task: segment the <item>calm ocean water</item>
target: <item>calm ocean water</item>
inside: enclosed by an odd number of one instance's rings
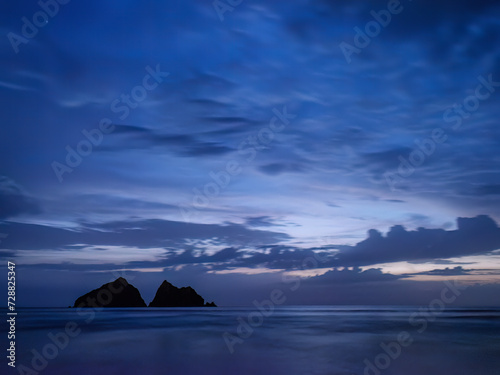
[[[419,307],[308,307],[279,307],[264,316],[254,308],[105,309],[99,311],[68,309],[20,309],[16,318],[16,370],[2,364],[1,374],[29,373],[77,375],[120,374],[143,374],[200,375],[204,374],[343,375],[361,374],[434,375],[498,375],[500,371],[500,309],[490,308],[476,309],[456,308],[434,313],[419,311]]]

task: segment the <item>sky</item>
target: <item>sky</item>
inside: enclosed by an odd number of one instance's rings
[[[137,287],[148,304],[164,278],[177,286],[193,286],[204,298],[223,306],[246,305],[268,298],[274,288],[287,290],[287,304],[429,304],[450,280],[468,286],[458,305],[499,305],[500,282],[500,126],[500,4],[496,1],[329,1],[325,0],[265,1],[62,1],[4,2],[0,5],[0,100],[2,123],[0,130],[0,260],[16,262],[18,300],[21,306],[68,306],[82,294],[121,276]],[[298,288],[288,288],[294,279]]]

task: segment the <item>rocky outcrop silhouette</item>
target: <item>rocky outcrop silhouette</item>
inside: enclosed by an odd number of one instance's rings
[[[158,289],[153,300],[149,305],[149,307],[201,307],[205,306],[216,307],[215,303],[213,302],[205,304],[204,300],[191,286],[178,288],[165,280],[164,280]]]
[[[103,285],[99,288],[92,291],[78,298],[74,303],[74,307],[145,307],[147,306],[141,296],[139,291],[135,287],[128,283],[126,279],[119,277],[117,280]]]
[[[101,307],[147,307],[139,292],[135,287],[128,283],[126,279],[121,277],[114,281],[106,284],[78,298],[75,302],[73,307],[88,307],[92,308]],[[214,302],[206,303],[202,297],[190,286],[186,287],[178,288],[165,280],[159,287],[153,300],[148,307],[217,307]]]

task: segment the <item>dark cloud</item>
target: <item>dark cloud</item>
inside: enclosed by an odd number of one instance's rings
[[[114,128],[113,133],[116,134],[140,134],[149,133],[150,129],[138,126],[130,125],[113,124]]]
[[[424,272],[417,273],[412,275],[426,275],[447,276],[452,276],[465,275],[470,274],[470,272],[472,271],[463,269],[463,267],[459,266],[455,266],[457,267],[451,268],[446,267],[445,269],[436,269]]]
[[[401,225],[393,226],[385,237],[378,231],[373,229],[369,231],[368,238],[353,246],[332,246],[313,249],[303,249],[282,245],[276,246],[260,247],[258,252],[250,252],[243,258],[234,260],[231,266],[248,267],[261,267],[280,269],[299,269],[304,268],[304,259],[316,258],[314,268],[365,266],[376,264],[403,261],[429,260],[490,253],[500,247],[500,230],[494,221],[486,216],[479,216],[474,218],[457,218],[458,229],[448,231],[440,229],[432,229],[420,228],[415,231],[408,231]]]
[[[117,246],[146,248],[166,248],[162,260],[130,263],[136,267],[152,267],[187,264],[211,264],[214,269],[224,269],[240,267],[296,270],[305,268],[354,267],[401,261],[418,262],[435,260],[438,264],[441,259],[469,255],[486,254],[500,248],[500,230],[494,221],[485,215],[472,218],[458,218],[458,230],[427,229],[421,228],[415,231],[408,231],[401,225],[393,226],[386,236],[373,229],[369,231],[368,238],[353,246],[331,245],[313,248],[300,248],[275,244],[290,239],[287,235],[277,232],[249,229],[252,226],[272,225],[267,217],[249,218],[250,222],[245,225],[229,223],[225,225],[203,224],[190,224],[161,220],[124,221],[99,224],[84,224],[80,228],[71,230],[31,224],[9,223],[0,226],[0,230],[12,235],[5,239],[5,247],[13,249],[73,249],[75,245],[100,246]],[[194,248],[189,242],[196,239],[201,240],[209,240],[216,244],[226,244],[230,246],[215,253],[207,253],[210,244],[203,244]],[[457,275],[466,272],[460,267],[447,271]],[[16,238],[22,233],[31,233],[26,238]],[[441,271],[435,270],[428,274],[437,274]],[[362,275],[374,275],[373,271]],[[359,269],[353,269],[359,273]]]
[[[100,224],[82,223],[80,227],[71,229],[51,227],[44,225],[17,223],[11,222],[0,224],[0,232],[9,233],[9,237],[4,240],[3,247],[14,249],[46,249],[50,250],[61,249],[77,244],[85,244],[91,246],[119,246],[145,248],[160,247],[160,248],[169,247],[180,251],[186,245],[186,241],[200,239],[212,240],[217,243],[224,243],[233,244],[240,247],[244,245],[254,246],[286,240],[290,237],[283,233],[250,229],[243,225],[230,223],[225,225],[211,224],[199,224],[153,219],[151,220],[137,220],[110,222]]]
[[[246,225],[250,226],[251,227],[267,227],[279,225],[274,223],[274,219],[272,217],[268,216],[260,216],[256,217],[250,217],[246,219]]]
[[[458,229],[448,231],[441,229],[431,229],[419,228],[415,231],[408,231],[401,225],[393,226],[385,237],[376,230],[370,230],[368,238],[351,247],[344,247],[336,257],[338,264],[345,266],[359,266],[389,262],[408,261],[423,259],[437,259],[479,254],[485,254],[500,248],[500,230],[497,225],[490,217],[484,215],[473,218],[457,218]]]
[[[302,249],[280,245],[275,245],[273,246],[267,246],[258,248],[258,251],[248,252],[245,257],[238,260],[231,265],[235,267],[249,267],[253,268],[258,267],[263,267],[273,269],[283,269],[287,270],[298,269],[304,269],[311,261],[315,268],[319,268],[323,267],[323,263],[313,259],[317,259],[314,251],[310,249]]]
[[[335,204],[336,203],[327,202],[326,205],[333,208],[341,208],[342,206]]]
[[[180,253],[173,251],[168,252],[164,261],[156,262],[156,266],[169,266],[182,265],[197,264],[201,265],[206,264],[212,264],[225,263],[226,267],[233,262],[244,255],[244,253],[233,247],[229,247],[219,251],[211,255],[204,254],[198,255],[194,255],[194,249],[187,249]],[[137,266],[144,262],[132,262],[131,266]]]
[[[24,214],[37,214],[41,213],[41,209],[37,201],[31,197],[18,185],[10,179],[4,176],[0,176],[0,220]]]
[[[349,284],[354,283],[368,283],[385,282],[397,280],[407,276],[393,275],[388,273],[384,273],[379,269],[370,269],[362,270],[356,267],[351,269],[347,268],[340,270],[335,269],[327,272],[322,275],[313,277],[307,280],[308,284],[313,285]]]
[[[124,142],[133,149],[145,149],[158,148],[167,152],[176,154],[180,156],[186,156],[193,157],[209,155],[222,155],[234,151],[232,147],[225,146],[220,141],[209,141],[199,140],[200,137],[190,134],[166,134],[149,129],[135,126],[123,125],[119,125],[113,134],[118,135],[131,135]],[[108,151],[111,150],[119,152],[122,146],[114,146],[103,149]]]

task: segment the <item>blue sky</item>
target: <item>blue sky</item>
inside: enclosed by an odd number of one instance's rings
[[[289,301],[295,303],[422,303],[450,277],[474,285],[474,296],[462,303],[488,304],[500,281],[500,183],[499,166],[500,8],[495,1],[390,2],[380,1],[272,1],[244,0],[220,17],[211,1],[96,1],[63,3],[45,23],[38,3],[24,1],[1,4],[0,93],[2,112],[0,182],[0,253],[3,261],[16,260],[23,305],[70,305],[76,297],[122,273],[149,298],[164,278],[179,286],[191,284],[206,298],[224,304],[248,304],[280,283],[284,274],[304,277],[303,287]],[[325,260],[305,271],[303,260],[317,253]],[[38,23],[36,35],[27,38],[25,21]],[[374,26],[374,13],[387,20],[387,26]],[[347,57],[341,46],[348,44],[357,50]],[[228,282],[241,292],[227,291]],[[387,290],[394,290],[393,298],[386,298]]]

